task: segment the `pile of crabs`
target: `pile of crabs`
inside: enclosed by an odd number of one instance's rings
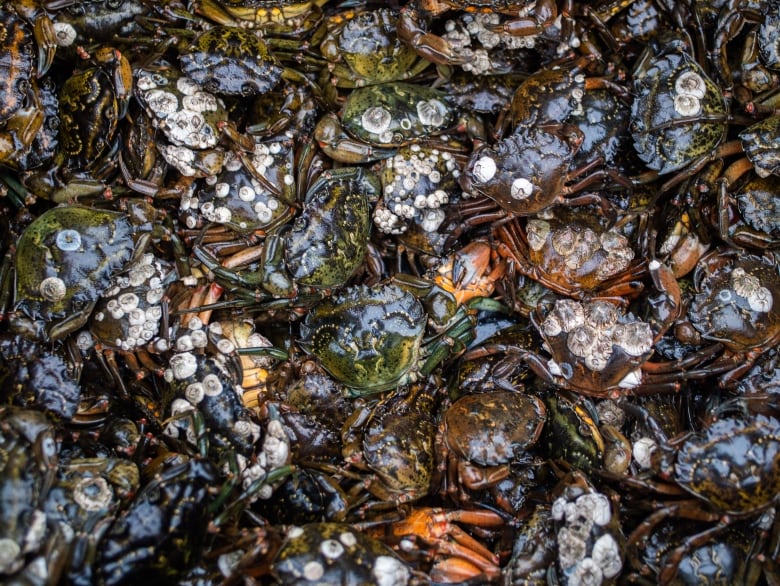
[[[545,0],[346,2],[319,0],[8,0],[0,10],[0,583],[29,585],[219,584],[780,584],[780,299],[780,61],[779,0]]]

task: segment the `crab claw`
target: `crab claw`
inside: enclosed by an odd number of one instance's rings
[[[40,15],[34,19],[33,33],[38,49],[38,64],[36,74],[38,78],[44,76],[53,63],[57,47],[57,37],[53,22],[47,15]]]

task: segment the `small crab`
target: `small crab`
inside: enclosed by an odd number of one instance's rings
[[[282,583],[324,583],[339,584],[343,583],[382,584],[389,586],[405,586],[409,583],[412,573],[408,565],[395,555],[392,550],[376,539],[356,530],[352,525],[336,523],[312,523],[300,526],[294,526],[289,529],[285,540],[272,563],[272,573]]]
[[[416,559],[423,556],[434,561],[428,573],[431,580],[438,583],[452,583],[480,579],[493,581],[499,576],[498,556],[455,523],[460,523],[484,530],[499,529],[507,523],[502,516],[489,510],[451,510],[439,508],[421,507],[413,508],[400,520],[378,521],[377,525],[369,528],[370,533],[400,550],[402,555]]]
[[[489,489],[511,474],[510,466],[524,461],[527,457],[527,452],[539,439],[546,420],[547,410],[540,398],[520,392],[506,391],[496,391],[463,396],[453,403],[443,414],[437,439],[437,447],[439,466],[445,475],[442,492],[454,496],[456,501],[468,503],[471,499],[469,492]]]
[[[112,278],[129,263],[136,247],[130,218],[122,212],[104,211],[79,206],[55,207],[42,214],[23,232],[18,244],[14,263],[17,277],[13,320],[17,328],[31,336],[51,340],[60,339],[84,325],[98,300],[112,285]]]
[[[227,123],[228,115],[222,100],[170,66],[161,65],[153,68],[139,69],[136,75],[135,96],[156,128],[162,130],[169,144],[159,141],[155,145],[166,161],[183,175],[188,177],[214,175],[221,169],[225,158],[224,150],[217,145],[221,134],[220,125]]]
[[[342,432],[343,456],[347,463],[369,473],[355,488],[361,491],[366,491],[379,500],[378,505],[397,504],[418,500],[426,496],[431,490],[435,472],[434,459],[435,417],[440,381],[434,379],[413,384],[388,395],[377,403],[358,407],[346,421]],[[364,496],[361,492],[351,492],[351,497]],[[360,509],[365,512],[373,503],[368,503]]]
[[[634,298],[643,290],[642,279],[646,271],[646,261],[635,258],[635,251],[628,239],[615,228],[606,229],[598,218],[584,214],[569,215],[548,213],[543,217],[532,217],[527,219],[524,230],[517,218],[499,225],[494,230],[499,243],[497,253],[511,261],[515,270],[539,282],[546,287],[561,294],[578,298],[591,297]]]
[[[302,347],[319,358],[322,365],[329,374],[359,394],[378,392],[393,388],[405,381],[418,366],[425,327],[425,312],[420,301],[397,286],[387,285],[379,287],[351,287],[336,295],[319,303],[301,325]]]
[[[299,72],[279,64],[265,41],[250,31],[234,26],[217,26],[208,29],[197,36],[180,55],[181,68],[183,73],[208,92],[227,95],[249,96],[267,92],[273,89],[282,79],[316,87],[306,76]]]
[[[266,35],[277,35],[281,37],[301,38],[315,28],[322,18],[321,2],[309,0],[284,0],[276,2],[268,2],[264,0],[197,0],[191,4],[193,11],[218,24],[249,29],[256,29]]]
[[[380,191],[379,180],[370,170],[354,167],[345,167],[338,169],[325,171],[307,190],[303,204],[303,210],[290,226],[284,226],[269,235],[261,246],[242,251],[232,263],[234,268],[223,267],[217,258],[203,245],[194,246],[194,254],[219,280],[232,288],[243,289],[250,297],[296,298],[299,290],[323,290],[344,286],[363,263],[367,248],[370,225],[369,200],[374,199]],[[271,215],[271,210],[261,210],[262,200],[256,204],[256,209]],[[262,260],[259,269],[253,263],[258,257]],[[256,192],[246,190],[247,196],[257,197]],[[229,189],[228,185],[223,183],[222,189]]]
[[[780,286],[780,275],[775,258],[767,256],[762,257],[749,254],[739,250],[719,248],[712,251],[701,259],[694,273],[695,295],[688,311],[688,318],[703,340],[724,345],[726,349],[722,356],[708,366],[715,372],[721,372],[720,385],[728,386],[737,381],[740,375],[749,370],[756,358],[764,351],[774,346],[780,338],[780,310],[773,302]]]
[[[401,82],[393,82],[359,88],[350,93],[339,117],[332,113],[322,116],[315,129],[314,137],[326,154],[335,160],[349,164],[353,164],[387,158],[393,155],[400,146],[438,135],[453,126],[456,120],[454,110],[447,102],[445,95],[440,91],[423,86]]]
[[[320,51],[328,63],[322,74],[330,84],[338,87],[351,88],[412,78],[426,69],[431,63],[422,59],[407,45],[399,40],[396,34],[399,11],[389,8],[379,8],[344,12],[331,16],[323,23],[321,32],[314,35],[313,44],[319,43]]]
[[[707,75],[699,64],[674,41],[662,46],[660,40],[651,44],[636,65],[633,79],[636,96],[632,105],[630,129],[637,154],[647,167],[662,175],[678,171],[689,165],[696,166],[696,160],[710,155],[721,142],[726,133],[728,108],[722,91]]]

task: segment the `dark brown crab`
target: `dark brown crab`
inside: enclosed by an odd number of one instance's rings
[[[668,554],[656,577],[661,584],[671,583],[677,573],[681,560],[695,549],[709,542],[739,520],[760,518],[767,511],[775,508],[780,488],[780,422],[772,416],[758,415],[742,417],[728,416],[716,420],[703,430],[668,439],[658,422],[641,407],[623,402],[624,409],[642,421],[656,439],[651,459],[660,483],[644,482],[635,478],[630,483],[640,488],[680,497],[690,493],[695,499],[673,498],[658,507],[628,536],[627,545],[630,551],[635,548],[666,518],[681,518],[716,523],[705,529],[686,538]],[[748,563],[758,567],[752,574],[760,573],[761,556],[749,555]],[[632,557],[636,569],[648,571]],[[767,537],[759,532],[758,542]]]

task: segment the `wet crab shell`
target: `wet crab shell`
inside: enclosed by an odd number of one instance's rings
[[[780,304],[774,303],[774,298],[780,290],[780,274],[776,265],[761,257],[734,252],[733,254],[711,255],[700,261],[693,276],[697,293],[694,297],[688,314],[692,324],[707,340],[722,342],[729,349],[738,352],[764,347],[774,342],[780,335]]]
[[[273,562],[272,571],[282,583],[299,586],[310,584],[358,584],[378,586],[405,586],[411,577],[411,571],[391,550],[377,540],[357,531],[351,525],[335,523],[312,523],[288,530],[287,538]]]
[[[425,312],[421,303],[411,294],[394,285],[385,285],[374,287],[359,286],[347,288],[344,292],[320,303],[307,316],[301,327],[303,349],[319,358],[323,368],[337,380],[359,393],[379,392],[393,387],[416,366],[421,350],[421,343],[425,328]]]
[[[500,391],[465,396],[459,399],[445,412],[444,421],[447,445],[457,452],[459,456],[478,466],[499,466],[520,458],[525,451],[536,443],[540,436],[546,420],[546,409],[542,400],[537,397],[517,392]]]
[[[684,53],[673,53],[655,58],[648,65],[635,73],[634,86],[636,97],[632,105],[630,129],[638,156],[649,168],[664,174],[679,170],[698,157],[708,154],[719,144],[725,134],[727,106],[722,91],[693,59]]]
[[[112,276],[122,269],[131,258],[134,248],[131,223],[124,213],[74,206],[54,208],[42,214],[23,233],[18,243],[15,260],[17,274],[16,309],[33,319],[51,320],[65,318],[74,313],[89,309],[110,286]]]
[[[343,168],[324,173],[307,192],[304,208],[288,234],[285,258],[290,273],[298,283],[320,288],[329,288],[343,285],[353,276],[365,259],[370,229],[369,200],[374,200],[379,196],[381,188],[378,177],[371,172],[360,168]]]
[[[345,103],[341,119],[345,130],[351,135],[372,145],[390,147],[402,145],[414,140],[428,137],[440,133],[452,125],[454,121],[454,114],[451,107],[447,105],[445,94],[436,90],[407,83],[396,82],[360,88],[352,92]]]
[[[513,133],[495,146],[475,150],[461,177],[461,183],[465,191],[484,195],[492,199],[504,209],[516,215],[534,215],[552,206],[560,194],[566,180],[565,175],[577,150],[556,134],[533,128]]]
[[[717,421],[685,442],[677,456],[675,467],[675,479],[684,488],[698,497],[710,502],[722,511],[736,514],[755,511],[770,505],[780,492],[780,421],[773,417],[758,415],[750,419],[726,418]]]
[[[201,33],[187,50],[180,55],[181,68],[183,72],[208,91],[230,95],[253,95],[269,91],[275,87],[281,78],[284,68],[277,64],[264,41],[252,32],[241,28],[229,26],[218,26]]]

